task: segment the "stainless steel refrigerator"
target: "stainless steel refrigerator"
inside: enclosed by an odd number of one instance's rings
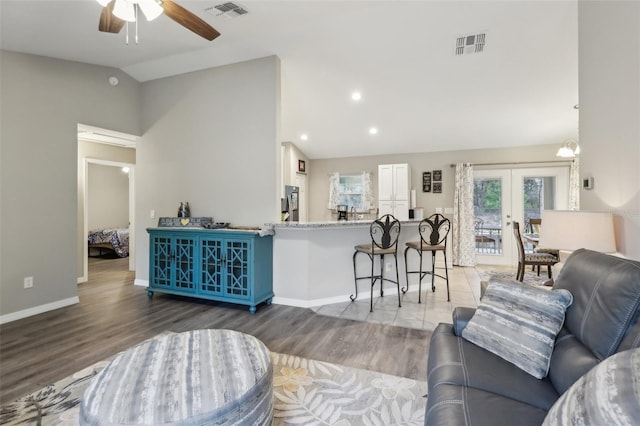
[[[291,186],[287,185],[285,188],[285,197],[282,201],[282,216],[284,221],[299,221],[299,187],[295,186]]]

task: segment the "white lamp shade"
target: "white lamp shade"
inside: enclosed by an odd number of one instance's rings
[[[163,13],[163,8],[154,0],[138,0],[138,4],[148,21],[151,21],[155,19]]]
[[[96,0],[98,3],[104,7],[105,7],[112,1],[110,0]]]
[[[575,154],[573,150],[567,146],[562,146],[558,151],[556,155],[556,156],[564,158],[570,158],[575,157]]]
[[[543,210],[539,246],[549,248],[571,251],[584,248],[605,253],[611,253],[616,252],[616,247],[613,223],[613,214],[605,212],[573,211],[549,210]]]
[[[113,11],[113,15],[123,20],[130,22],[135,22],[136,18],[135,15],[134,4],[126,0],[116,0],[114,6]]]

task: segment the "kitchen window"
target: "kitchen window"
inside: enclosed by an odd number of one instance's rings
[[[335,173],[330,176],[329,201],[328,209],[335,210],[337,205],[346,205],[349,212],[354,208],[357,212],[368,213],[371,208],[373,201],[371,182],[371,173],[366,171],[356,174],[343,174]]]
[[[338,205],[346,205],[349,211],[355,206],[356,211],[363,211],[363,186],[362,177],[359,173],[358,175],[340,175],[339,180],[339,190]]]

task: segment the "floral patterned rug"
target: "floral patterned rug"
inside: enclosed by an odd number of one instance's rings
[[[334,425],[338,426],[361,425],[423,425],[426,402],[426,383],[399,377],[284,354],[272,353],[272,361],[274,369],[274,425]],[[101,361],[53,384],[0,408],[0,425],[78,425],[79,405],[85,389],[93,377],[107,365],[109,361]]]
[[[515,270],[481,270],[480,268],[476,268],[481,274],[481,281],[489,281],[490,278],[494,277],[500,279],[510,279],[515,280],[516,272]],[[546,267],[541,273],[539,277],[534,271],[533,273],[528,266],[524,274],[523,283],[536,286],[541,286],[545,284],[549,279],[547,275]]]

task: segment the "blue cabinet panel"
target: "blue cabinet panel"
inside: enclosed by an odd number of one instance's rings
[[[272,283],[272,236],[261,237],[256,232],[242,231],[194,229],[151,228],[147,230],[150,235],[150,278],[148,294],[151,299],[154,292],[161,292],[248,305],[252,314],[259,303],[266,302],[270,304],[273,296]]]

